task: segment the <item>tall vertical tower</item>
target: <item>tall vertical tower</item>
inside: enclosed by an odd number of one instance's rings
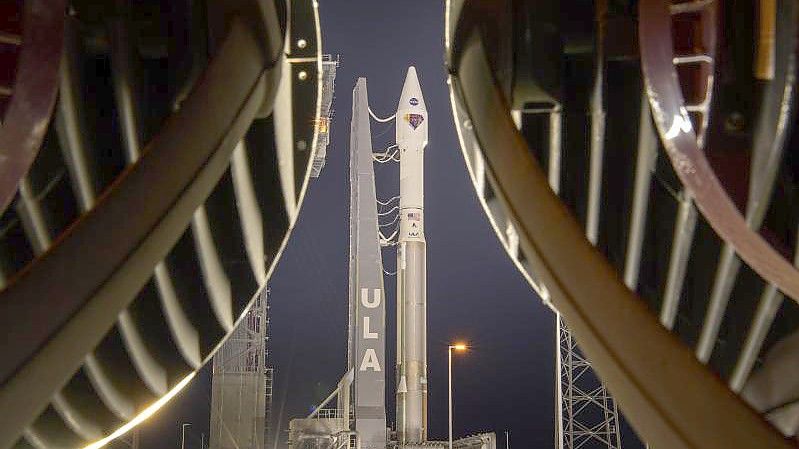
[[[556,441],[558,449],[621,449],[618,408],[615,401],[592,369],[589,361],[583,356],[571,334],[561,317],[557,313],[556,322],[557,343],[556,348],[557,365],[556,390],[557,411],[556,426]]]
[[[355,428],[361,449],[384,449],[386,444],[385,379],[385,307],[382,260],[378,234],[378,222],[367,87],[365,78],[359,78],[353,91],[353,102],[350,149],[350,181],[351,189],[350,212],[350,264],[348,365],[354,376],[352,404]]]
[[[395,117],[396,138],[400,159],[400,195],[397,261],[397,397],[396,405],[397,429],[399,443],[421,443],[427,440],[427,376],[426,319],[426,245],[424,231],[424,151],[428,138],[428,114],[416,70],[412,65],[407,73]]]
[[[210,434],[210,449],[263,449],[265,444],[267,415],[271,396],[272,370],[266,366],[267,353],[266,346],[268,323],[267,289],[264,288],[254,304],[227,340],[213,357],[212,400]]]

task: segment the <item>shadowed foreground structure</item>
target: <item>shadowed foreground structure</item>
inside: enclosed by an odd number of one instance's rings
[[[42,0],[3,5],[2,40],[4,66],[17,77],[3,81],[2,178],[0,197],[9,199],[0,219],[0,319],[5,339],[0,366],[0,447],[52,448],[97,447],[145,419],[188,382],[218,347],[265,285],[295,221],[307,183],[316,142],[320,102],[321,58],[316,4],[311,1],[148,1],[128,3]]]
[[[798,6],[795,1],[738,2],[645,0],[638,2],[534,2],[447,1],[446,45],[454,118],[474,184],[505,248],[542,298],[556,310],[643,440],[657,448],[792,447],[799,427],[795,372],[799,321],[799,272],[793,265],[797,244],[795,95]]]

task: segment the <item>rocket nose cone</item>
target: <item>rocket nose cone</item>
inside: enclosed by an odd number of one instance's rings
[[[410,66],[407,72],[398,106],[398,111],[410,109],[412,108],[426,112],[426,107],[416,70],[414,66]]]

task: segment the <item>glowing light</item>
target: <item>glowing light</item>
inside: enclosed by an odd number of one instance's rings
[[[468,348],[469,347],[465,344],[461,343],[457,343],[457,344],[450,346],[457,351],[466,351]]]
[[[104,446],[113,440],[120,437],[150,417],[154,414],[177,394],[192,380],[196,373],[190,373],[165,395],[149,406],[138,415],[130,421],[116,430],[116,431],[102,439],[88,445],[82,449],[98,449]]]
[[[328,133],[329,129],[329,121],[328,117],[321,117],[316,120],[316,124],[318,127],[318,131],[323,134]]]

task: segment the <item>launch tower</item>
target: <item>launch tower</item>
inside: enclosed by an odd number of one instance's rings
[[[414,67],[409,67],[396,112],[392,117],[380,119],[369,108],[366,78],[359,78],[353,91],[350,151],[350,239],[349,270],[348,369],[336,388],[307,418],[291,420],[289,432],[289,448],[294,449],[367,449],[443,447],[444,442],[428,440],[427,398],[428,390],[427,355],[426,243],[424,231],[424,152],[428,142],[428,115],[418,76]],[[396,430],[387,429],[385,339],[386,329],[384,276],[381,247],[396,247],[397,267],[397,289]],[[400,162],[399,195],[381,203],[376,198],[374,163]],[[380,123],[395,119],[396,143],[381,152],[373,152],[369,115]],[[453,442],[453,449],[496,449],[494,433],[483,433]],[[397,223],[395,231],[386,235],[380,230]],[[385,207],[378,213],[378,203]]]
[[[210,434],[210,449],[263,449],[265,445],[267,416],[272,394],[272,369],[267,366],[267,340],[268,318],[267,290],[265,287],[233,333],[213,357],[212,399]]]

